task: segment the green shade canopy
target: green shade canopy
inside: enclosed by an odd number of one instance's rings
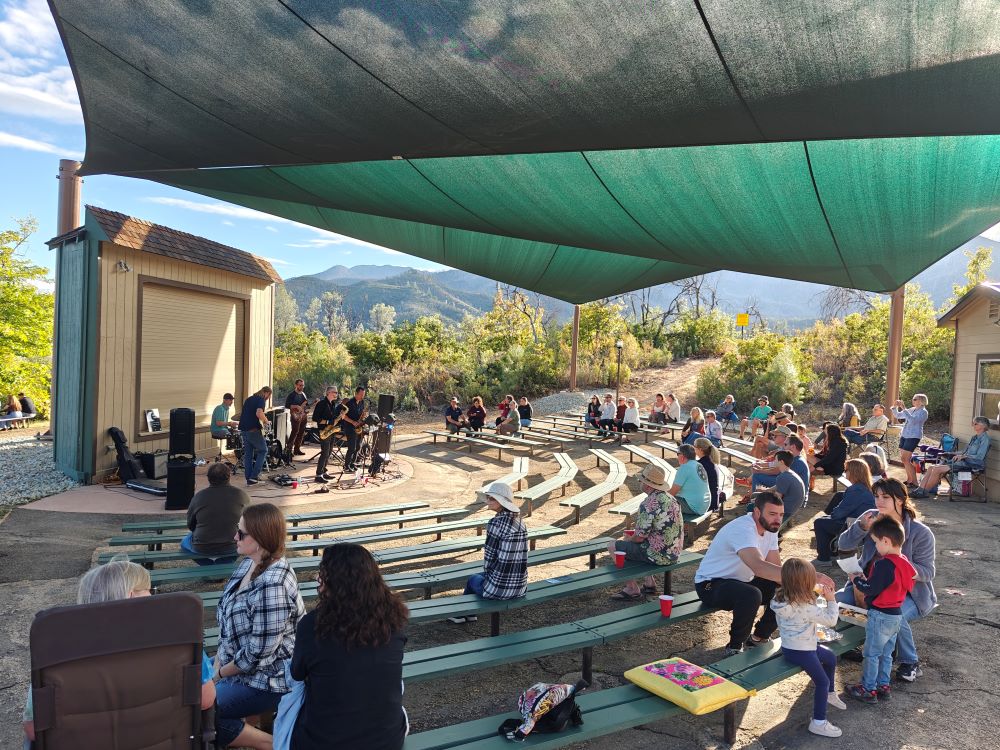
[[[893,289],[1000,219],[1000,4],[993,0],[884,0],[791,4],[776,0],[467,2],[348,2],[236,0],[186,2],[50,0],[80,86],[88,137],[85,170],[142,177],[257,209],[575,302],[584,301],[722,268],[884,292]]]

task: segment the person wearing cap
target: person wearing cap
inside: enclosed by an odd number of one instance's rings
[[[739,439],[744,439],[746,431],[749,431],[750,435],[754,436],[758,427],[763,426],[763,424],[773,410],[769,405],[769,401],[767,396],[761,396],[758,400],[758,405],[751,411],[750,415],[741,421]]]
[[[759,458],[784,448],[784,441],[777,438],[779,434],[786,438],[793,433],[789,415],[783,412],[773,412],[764,423],[764,434],[753,438],[754,444],[750,451],[753,456]]]
[[[751,475],[750,479],[736,478],[736,484],[755,490],[772,487],[776,478],[780,472],[777,457],[777,453],[782,450],[788,450],[793,456],[793,462],[790,468],[803,482],[807,488],[809,484],[809,465],[801,456],[803,445],[801,438],[792,434],[790,430],[779,426],[773,434],[779,445],[778,449],[751,465]],[[749,503],[749,497],[745,497],[739,504]]]
[[[872,415],[861,429],[849,428],[843,430],[843,434],[850,444],[865,445],[871,442],[880,440],[887,430],[889,421],[885,414],[885,410],[883,404],[875,404],[872,408]]]
[[[229,437],[229,428],[237,426],[238,422],[232,420],[231,415],[234,402],[234,398],[233,394],[226,392],[223,397],[222,403],[215,407],[212,414],[210,430],[211,434],[214,439],[225,439]]]
[[[450,433],[455,434],[461,429],[468,426],[468,420],[459,405],[459,401],[457,397],[453,396],[450,401],[444,412],[445,420],[445,425]]]
[[[516,504],[511,486],[503,482],[493,482],[483,491],[477,492],[477,496],[496,514],[487,524],[484,551],[484,573],[472,575],[467,581],[464,594],[475,594],[487,599],[508,600],[524,596],[527,585],[527,554],[528,550],[527,531],[520,516],[520,507]],[[451,617],[450,622],[457,624],[474,622],[478,619],[475,615]]]
[[[699,517],[707,512],[711,504],[711,496],[707,474],[703,466],[697,461],[697,453],[693,445],[683,444],[677,450],[678,467],[672,485],[668,491],[680,503],[682,510]]]
[[[664,468],[648,463],[638,477],[642,490],[647,495],[639,507],[634,533],[631,539],[614,541],[609,544],[609,553],[624,552],[626,560],[659,565],[675,564],[683,549],[683,518],[680,504],[668,491]],[[612,599],[626,601],[643,601],[646,594],[657,595],[655,579],[647,575],[641,586],[637,581],[629,581]]]

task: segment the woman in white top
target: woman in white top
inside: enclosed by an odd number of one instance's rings
[[[637,432],[639,428],[639,413],[637,401],[633,398],[626,398],[626,407],[621,428],[622,432],[626,433]],[[623,438],[622,442],[628,442],[628,438]]]
[[[668,422],[679,423],[680,415],[680,406],[678,400],[672,392],[667,394],[666,399],[665,398],[667,407],[665,412]]]
[[[661,424],[665,424],[667,419],[666,416],[667,403],[662,393],[656,393],[655,400],[650,410],[648,418],[650,422]]]

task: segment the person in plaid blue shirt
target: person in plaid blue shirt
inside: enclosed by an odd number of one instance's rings
[[[515,502],[511,486],[501,482],[494,482],[485,491],[476,493],[497,515],[487,523],[484,551],[484,573],[471,576],[466,585],[465,594],[476,594],[488,599],[512,599],[524,596],[527,585],[527,556],[528,546],[526,529],[519,515],[521,509]],[[475,622],[478,618],[474,615],[448,618],[453,623]]]
[[[245,508],[236,531],[237,553],[245,557],[227,583],[217,608],[219,639],[216,667],[220,679],[217,685],[217,744],[221,747],[271,748],[271,736],[245,724],[244,717],[276,709],[283,694],[289,690],[285,677],[284,662],[292,656],[297,622],[305,612],[296,577],[283,556],[286,536],[286,521],[281,511],[269,502]]]

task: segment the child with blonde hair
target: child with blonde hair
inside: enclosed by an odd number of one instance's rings
[[[828,705],[845,711],[846,705],[834,691],[834,686],[837,657],[830,649],[818,643],[817,626],[834,627],[838,620],[838,609],[833,590],[829,585],[820,584],[821,592],[827,603],[826,607],[817,606],[815,588],[817,584],[816,571],[810,563],[800,558],[789,558],[781,567],[781,584],[770,605],[775,614],[780,635],[783,655],[787,661],[802,668],[812,679],[815,685],[813,716],[808,728],[812,734],[833,738],[841,736],[842,731],[826,719]]]

